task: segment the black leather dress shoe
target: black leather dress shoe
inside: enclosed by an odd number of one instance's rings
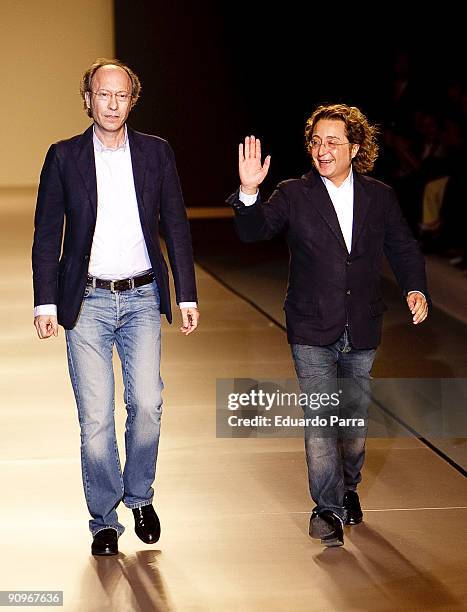
[[[313,511],[310,519],[309,534],[312,538],[320,539],[322,544],[329,547],[338,546],[342,546],[344,543],[343,526],[343,520],[336,514],[330,510],[324,510],[320,512]]]
[[[350,490],[345,492],[343,500],[343,505],[346,510],[347,514],[345,524],[350,525],[355,525],[361,523],[363,518],[363,513],[360,506],[359,497],[356,491]]]
[[[107,528],[97,532],[93,539],[91,550],[92,555],[105,556],[115,555],[118,554],[118,534],[116,530],[111,528]]]
[[[159,540],[161,531],[160,522],[158,517],[152,505],[145,505],[143,507],[132,509],[135,521],[135,533],[142,541],[148,544],[156,543]]]

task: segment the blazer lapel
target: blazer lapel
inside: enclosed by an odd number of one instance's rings
[[[91,125],[82,135],[78,141],[75,151],[76,158],[78,169],[87,190],[94,220],[97,214],[97,186],[95,165],[93,141],[93,126]]]
[[[370,200],[366,190],[358,174],[354,172],[354,206],[353,217],[352,240],[352,252],[354,251],[355,247],[365,223],[369,208]]]
[[[128,135],[130,146],[132,166],[137,200],[141,219],[143,220],[145,211],[143,196],[147,162],[146,164],[146,158],[142,150],[135,131],[128,127]]]
[[[320,214],[331,230],[344,250],[348,252],[345,242],[335,210],[326,188],[318,173],[313,170],[306,175],[306,185],[310,195],[311,200]]]

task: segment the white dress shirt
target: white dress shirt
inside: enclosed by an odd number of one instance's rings
[[[351,249],[352,241],[353,213],[354,207],[354,185],[352,168],[349,174],[340,186],[336,186],[333,182],[325,177],[320,176],[327,190],[335,210],[348,252],[350,253]]]
[[[94,131],[93,138],[98,199],[96,223],[90,256],[89,275],[106,280],[117,280],[134,277],[152,267],[145,242],[141,225],[135,188],[128,135],[125,127],[125,139],[121,146],[115,149],[108,148],[101,143]]]
[[[325,177],[321,176],[335,210],[348,252],[350,253],[352,242],[353,214],[354,204],[354,185],[353,172],[351,168],[347,177],[341,185],[337,186],[330,180]],[[239,194],[239,200],[246,206],[252,206],[256,201],[258,193],[252,195],[244,193],[240,187]],[[423,293],[417,290],[410,290],[407,295],[416,292],[420,293],[425,297]]]
[[[107,280],[116,280],[135,277],[152,268],[143,233],[138,209],[131,158],[130,146],[126,125],[124,143],[115,149],[106,147],[99,139],[94,130],[93,139],[98,199],[96,223],[92,245],[88,272],[92,276]],[[37,305],[33,315],[57,315],[56,304]],[[197,307],[197,302],[180,302],[180,308]]]

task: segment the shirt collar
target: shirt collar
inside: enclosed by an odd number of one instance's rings
[[[326,187],[336,190],[344,190],[353,186],[353,171],[351,167],[348,175],[341,185],[338,187],[330,180],[322,175],[321,178]]]
[[[93,142],[94,148],[96,152],[101,152],[108,151],[113,152],[122,150],[126,151],[128,144],[128,133],[126,123],[125,126],[125,135],[123,143],[115,149],[107,147],[101,142],[97,135],[95,130],[95,126],[93,126]]]

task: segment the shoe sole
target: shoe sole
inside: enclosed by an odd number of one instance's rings
[[[318,516],[315,516],[311,522],[309,530],[309,534],[311,538],[316,539],[320,539],[321,544],[327,547],[335,547],[342,546],[344,543],[343,539],[337,537],[333,538],[326,539],[326,536],[330,533],[330,529],[329,524]]]
[[[99,552],[95,552],[91,551],[91,554],[94,556],[113,556],[118,555],[118,551],[114,552],[115,551]]]
[[[318,516],[315,516],[310,522],[309,533],[310,537],[316,539],[320,539],[329,534],[331,530],[329,524]]]
[[[154,544],[158,542],[160,538],[160,533],[159,536],[158,535],[157,539],[153,539],[149,540],[145,538],[143,538],[135,529],[135,533],[141,541],[145,542],[144,543],[149,545]]]
[[[336,539],[329,540],[321,539],[321,544],[327,547],[337,547],[342,546],[344,545],[344,541],[338,538],[334,538]]]
[[[353,526],[359,524],[363,522],[363,517],[359,519],[353,519],[347,520],[345,521],[345,525]]]

